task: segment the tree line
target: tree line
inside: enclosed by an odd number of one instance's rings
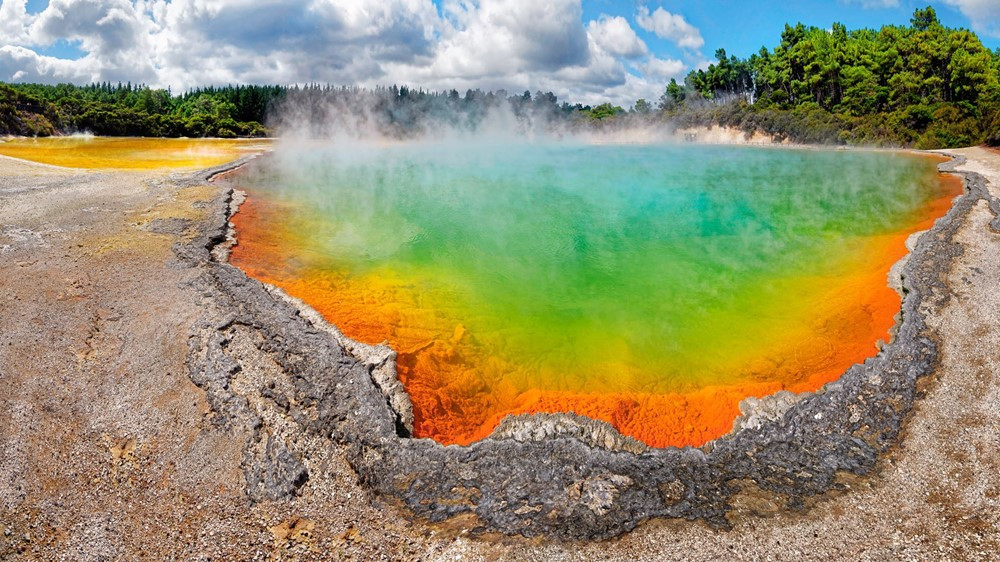
[[[33,84],[0,84],[0,133],[40,136],[65,133],[84,132],[110,136],[189,137],[212,137],[263,136],[268,133],[263,124],[273,104],[285,94],[285,88],[278,86],[236,86],[197,88],[176,96],[167,90],[138,85],[103,83],[81,86],[66,84],[53,85]]]
[[[464,96],[455,90],[434,91],[398,86],[368,88],[314,84],[287,86],[264,86],[248,85],[196,88],[175,96],[169,89],[155,89],[142,85],[101,83],[88,85],[0,84],[0,134],[39,136],[80,132],[112,136],[187,137],[245,137],[268,136],[274,132],[306,128],[317,135],[362,129],[399,138],[414,136],[440,126],[476,129],[493,109],[507,109],[520,128],[606,120],[625,113],[624,108],[607,103],[594,107],[560,101],[552,92],[509,94],[505,91],[466,90]]]
[[[392,138],[406,138],[448,131],[479,131],[485,128],[512,131],[523,133],[561,131],[607,120],[626,113],[623,108],[606,103],[595,107],[561,101],[551,92],[537,92],[510,93],[505,90],[489,91],[469,89],[462,95],[456,90],[434,91],[398,86],[367,88],[311,85],[303,88],[289,88],[282,99],[275,104],[268,123],[279,131],[294,131],[311,136],[325,137],[371,133]]]
[[[268,136],[277,131],[302,130],[308,134],[325,136],[366,131],[400,139],[444,127],[475,130],[497,113],[513,117],[515,127],[522,131],[542,128],[570,131],[586,128],[623,128],[637,125],[671,127],[722,125],[805,143],[865,144],[935,148],[988,143],[1000,145],[1000,50],[990,52],[971,30],[944,28],[932,7],[916,10],[909,25],[853,30],[835,22],[829,29],[786,24],[778,45],[742,59],[718,49],[715,63],[688,74],[681,84],[671,79],[657,105],[640,98],[629,111],[607,102],[593,107],[561,101],[551,92],[459,91],[430,91],[394,85],[369,88],[324,85],[203,87],[178,94],[141,85],[104,83],[87,85],[0,84],[0,134],[38,135],[89,132],[100,135],[218,137]]]

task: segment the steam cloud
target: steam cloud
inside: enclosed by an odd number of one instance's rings
[[[676,127],[658,116],[633,112],[617,115],[612,119],[595,119],[581,109],[589,108],[560,101],[551,93],[510,94],[503,90],[492,92],[469,90],[463,95],[454,90],[447,92],[429,92],[393,86],[375,88],[310,86],[302,89],[292,89],[272,110],[269,125],[285,140],[370,141],[427,140],[440,141],[452,139],[498,140],[551,139],[573,137],[600,142],[646,142],[674,140]]]

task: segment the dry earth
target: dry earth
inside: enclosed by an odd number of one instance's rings
[[[950,291],[926,310],[928,322],[941,333],[941,363],[908,421],[902,441],[873,477],[854,481],[849,491],[827,498],[806,511],[742,517],[727,531],[685,521],[652,521],[618,540],[584,544],[467,537],[459,525],[447,528],[410,520],[402,510],[382,503],[361,487],[338,445],[315,436],[301,436],[293,447],[315,451],[307,461],[310,477],[295,500],[251,502],[241,466],[249,428],[217,426],[204,393],[189,380],[185,363],[190,329],[208,304],[193,283],[197,269],[176,259],[171,248],[204,219],[217,188],[149,174],[69,171],[0,158],[0,560],[211,559],[635,560],[639,559],[730,560],[995,560],[1000,552],[1000,319],[1000,234],[989,226],[994,216],[983,202],[969,215],[958,236],[965,251],[947,274]],[[974,147],[956,152],[969,158],[965,168],[987,177],[993,196],[1000,196],[1000,154]],[[743,511],[770,512],[766,500]],[[277,366],[253,365],[261,374]]]

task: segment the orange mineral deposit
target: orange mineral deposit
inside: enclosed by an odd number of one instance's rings
[[[959,180],[936,173],[937,159],[897,153],[809,151],[655,145],[599,147],[559,143],[524,147],[454,147],[457,157],[418,146],[381,148],[373,154],[318,148],[261,162],[234,179],[250,196],[233,219],[239,240],[230,260],[250,275],[307,302],[350,338],[373,344],[386,343],[398,352],[397,372],[414,405],[415,434],[449,444],[468,444],[488,436],[506,415],[539,412],[573,412],[606,421],[623,433],[655,447],[701,445],[730,432],[742,399],[780,391],[812,392],[877,352],[876,342],[887,341],[902,301],[888,285],[889,268],[907,253],[905,240],[944,214],[961,188]]]

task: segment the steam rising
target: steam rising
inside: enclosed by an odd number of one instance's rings
[[[269,124],[282,139],[379,142],[407,140],[440,141],[449,139],[507,141],[577,137],[598,142],[646,142],[676,140],[675,128],[652,114],[618,113],[609,105],[597,108],[560,102],[554,94],[541,92],[512,95],[505,91],[489,92],[469,89],[463,96],[454,90],[447,92],[430,92],[394,86],[374,88],[309,86],[303,89],[293,88],[273,109]]]
[[[564,135],[547,120],[495,120],[485,111],[474,124],[439,118],[414,120],[402,142],[383,134],[386,112],[334,113],[366,128],[372,142],[347,142],[346,127],[317,142],[286,141],[273,157],[255,162],[243,183],[251,192],[249,214],[236,218],[241,243],[234,249],[234,264],[314,305],[350,338],[370,343],[386,341],[399,353],[398,374],[414,401],[417,434],[454,444],[483,438],[505,413],[573,411],[607,421],[650,444],[700,444],[729,430],[739,399],[780,389],[814,390],[873,353],[875,340],[885,338],[899,305],[898,296],[886,287],[887,270],[905,249],[903,241],[941,191],[929,159],[860,151],[764,150],[661,144],[623,146],[596,145],[583,134]],[[711,387],[729,389],[697,399],[688,394]]]

